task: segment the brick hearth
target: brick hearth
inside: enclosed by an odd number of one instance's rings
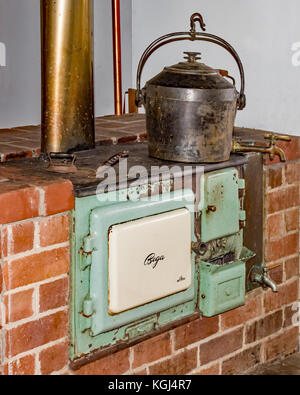
[[[187,374],[236,374],[244,372],[260,364],[297,351],[299,346],[299,328],[293,324],[292,318],[295,314],[293,307],[299,296],[299,224],[300,138],[293,138],[293,142],[287,148],[287,163],[270,162],[266,159],[264,168],[265,182],[264,193],[265,257],[273,278],[279,285],[277,294],[259,288],[247,294],[245,306],[211,318],[199,319],[85,366],[74,372],[69,367],[68,352],[69,310],[70,224],[69,217],[74,205],[73,188],[72,183],[54,175],[46,179],[38,179],[30,174],[18,174],[0,164],[0,374],[18,375],[25,374]],[[146,138],[143,115],[97,118],[96,125],[97,144],[111,144],[119,142],[142,141]],[[39,155],[40,127],[24,127],[0,131],[0,149],[2,161]],[[255,136],[262,136],[263,132],[247,130]],[[248,133],[246,129],[237,129],[237,133]]]

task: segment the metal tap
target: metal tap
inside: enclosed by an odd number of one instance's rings
[[[257,268],[253,270],[252,271],[250,277],[251,282],[254,282],[259,284],[265,289],[269,287],[270,288],[271,288],[274,293],[277,293],[278,291],[277,284],[270,278],[269,273],[269,269],[265,267],[264,267],[262,272],[257,270]]]
[[[263,137],[269,142],[268,146],[263,146],[255,145],[255,142],[246,142],[232,141],[232,153],[241,152],[258,152],[270,154],[269,155],[271,162],[277,154],[279,157],[281,162],[286,162],[286,157],[284,151],[276,145],[278,140],[289,142],[292,140],[289,136],[276,135],[272,134],[267,134]]]

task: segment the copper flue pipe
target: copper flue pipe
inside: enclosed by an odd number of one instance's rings
[[[122,115],[122,75],[121,42],[121,33],[120,10],[120,0],[112,0],[112,8],[113,42],[113,50],[114,72],[114,97],[115,115]]]
[[[93,148],[95,143],[94,120],[94,99],[93,58],[94,48],[93,37],[93,19],[94,7],[93,0],[41,0],[41,35],[42,57],[42,152],[46,153],[53,152],[71,152],[77,150]]]

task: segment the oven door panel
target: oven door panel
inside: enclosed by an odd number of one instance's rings
[[[93,246],[90,274],[90,296],[93,306],[93,310],[91,330],[93,336],[100,334],[144,318],[186,302],[193,300],[195,293],[193,280],[195,269],[192,263],[191,245],[193,230],[193,213],[188,210],[194,199],[193,193],[189,191],[179,191],[164,195],[160,195],[159,201],[152,201],[146,198],[135,202],[131,201],[95,208],[90,214],[90,236]],[[159,250],[153,252],[158,256],[169,256],[168,263],[159,260],[154,269],[143,263],[156,246]],[[145,244],[139,252],[134,253],[135,243]],[[114,242],[121,242],[120,251],[112,246]],[[154,233],[154,244],[150,242],[150,232]],[[163,239],[163,234],[169,231],[171,237]],[[178,241],[178,248],[173,245],[175,237]],[[141,234],[141,240],[136,235],[136,229]],[[128,274],[123,270],[122,265],[127,266]],[[145,230],[140,227],[143,223]],[[174,250],[169,249],[172,245]],[[130,288],[130,293],[126,295]]]
[[[112,226],[109,231],[108,281],[109,285],[109,314],[116,314],[185,290],[191,286],[191,221],[190,212],[185,208],[168,212]]]

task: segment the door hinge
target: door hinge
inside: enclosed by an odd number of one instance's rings
[[[243,190],[245,189],[245,179],[241,178],[239,178],[238,181],[238,189]]]
[[[88,298],[83,301],[83,305],[81,315],[81,331],[83,332],[91,328],[92,324],[92,317],[94,313],[94,305],[92,299]]]
[[[94,308],[93,301],[90,299],[85,299],[83,303],[83,312],[82,310],[83,315],[87,318],[91,317],[94,313]]]
[[[81,262],[81,270],[84,271],[87,267],[91,266],[92,262],[92,254],[94,250],[94,243],[95,239],[91,236],[90,235],[83,238],[83,244],[80,250],[80,253],[82,257]]]

